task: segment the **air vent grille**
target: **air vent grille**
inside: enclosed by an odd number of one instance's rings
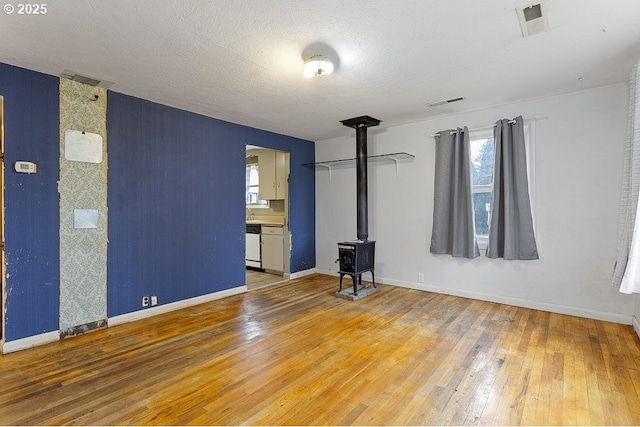
[[[544,11],[543,3],[539,3],[523,8],[518,8],[516,9],[523,37],[525,37],[542,32],[548,29],[547,17]]]
[[[108,88],[114,84],[113,82],[104,81],[89,77],[78,74],[72,71],[65,70],[61,75],[61,77],[69,79],[73,81],[91,86],[96,87]]]
[[[71,78],[72,82],[73,81],[92,86],[97,86],[100,82],[99,80],[93,79],[89,77],[78,75],[76,75]]]
[[[529,22],[536,19],[542,18],[542,9],[540,4],[536,4],[525,8],[523,10],[524,17],[526,22]]]
[[[456,97],[458,98],[453,98],[445,100],[435,102],[426,104],[430,107],[435,107],[447,104],[464,100],[464,97]]]

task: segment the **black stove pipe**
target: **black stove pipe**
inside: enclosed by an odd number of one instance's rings
[[[357,203],[357,239],[363,241],[368,241],[368,187],[367,154],[367,128],[379,125],[380,121],[369,116],[363,116],[341,121],[344,125],[356,129],[356,169]]]
[[[367,128],[364,124],[360,124],[356,129],[356,178],[357,200],[357,240],[368,241],[368,185],[367,152]]]

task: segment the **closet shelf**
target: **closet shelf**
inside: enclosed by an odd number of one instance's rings
[[[367,159],[370,162],[393,161],[396,166],[396,176],[398,176],[398,163],[402,160],[411,160],[415,158],[414,155],[404,152],[398,152],[396,153],[392,153],[368,156]],[[329,173],[329,177],[331,180],[331,170],[332,166],[345,165],[356,162],[356,158],[349,158],[343,159],[322,161],[311,163],[306,163],[302,165],[305,166],[328,169]]]

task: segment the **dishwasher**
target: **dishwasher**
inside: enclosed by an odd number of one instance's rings
[[[246,248],[245,253],[246,263],[246,267],[254,269],[262,269],[261,254],[261,225],[257,224],[246,224]]]

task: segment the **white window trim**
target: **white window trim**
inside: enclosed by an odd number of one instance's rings
[[[528,120],[524,120],[525,140],[525,145],[527,157],[528,177],[529,193],[531,208],[532,219],[534,235],[536,235],[537,226],[536,225],[536,209],[537,205],[536,200],[536,190],[535,146],[536,137],[535,130],[535,120],[530,119]]]

